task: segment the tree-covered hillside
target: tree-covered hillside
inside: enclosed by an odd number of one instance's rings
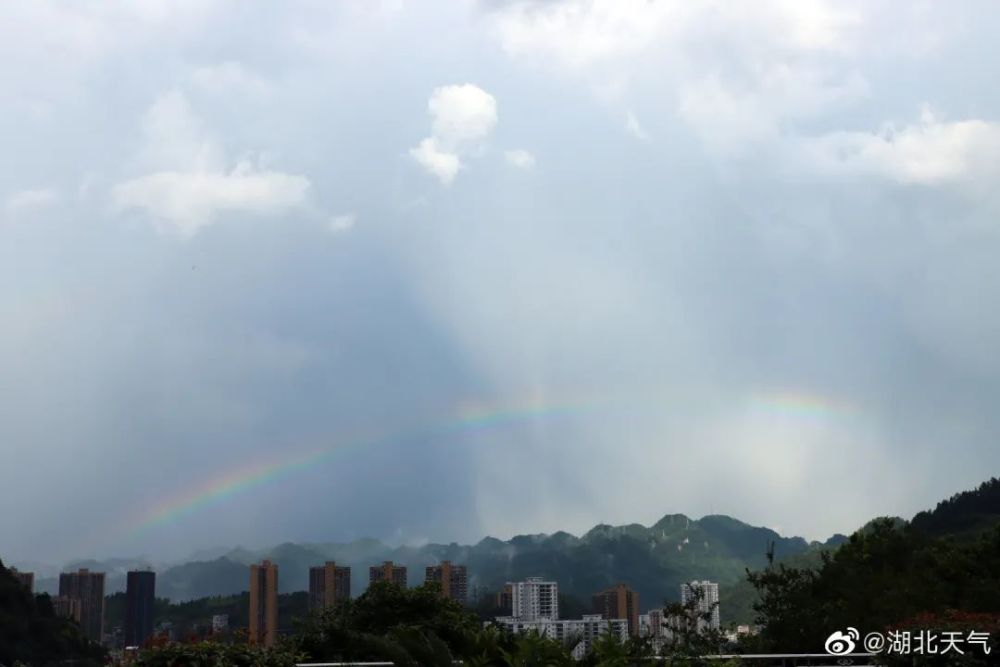
[[[157,578],[157,595],[178,600],[233,594],[246,590],[249,564],[267,557],[279,565],[279,590],[286,592],[307,589],[309,567],[331,559],[352,567],[352,593],[359,596],[367,585],[368,567],[386,559],[409,567],[409,585],[423,583],[424,567],[446,559],[468,566],[470,595],[496,592],[508,581],[539,575],[557,580],[564,594],[587,602],[593,593],[621,581],[638,589],[643,610],[678,599],[680,583],[693,579],[708,579],[730,585],[743,579],[746,568],[762,568],[770,543],[781,557],[806,552],[812,547],[802,538],[785,538],[770,529],[750,526],[727,516],[708,516],[698,521],[679,514],[666,516],[650,528],[637,524],[622,526],[598,525],[580,538],[561,531],[551,535],[521,535],[505,541],[487,537],[475,545],[431,544],[420,547],[389,548],[371,539],[347,544],[283,544],[271,549],[252,551],[241,548],[212,561],[194,562],[168,569]]]
[[[972,536],[990,529],[1000,521],[1000,478],[992,478],[982,484],[975,490],[961,492],[941,502],[932,510],[918,513],[911,522],[914,529],[932,535]]]
[[[88,642],[75,623],[56,617],[48,595],[33,596],[0,562],[0,664],[10,665],[18,662],[40,666],[64,660],[78,660],[79,667],[103,664],[104,650]]]

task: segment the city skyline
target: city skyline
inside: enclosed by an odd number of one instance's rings
[[[627,635],[662,638],[659,619],[668,611],[661,604],[640,615],[637,595],[629,585],[622,583],[593,593],[593,611],[578,618],[566,618],[560,615],[558,580],[529,576],[526,580],[507,581],[497,594],[494,615],[490,620],[516,633],[536,632],[560,642],[572,637],[579,640],[572,653],[578,658],[585,654],[594,640],[609,632],[624,640]],[[75,621],[91,639],[117,651],[148,647],[150,641],[175,641],[179,638],[168,620],[153,626],[158,615],[155,608],[155,573],[149,570],[129,570],[123,626],[108,626],[105,619],[106,599],[103,594],[106,573],[81,569],[61,576],[60,595],[51,601],[56,614]],[[289,633],[289,616],[279,621],[278,606],[279,565],[265,560],[246,567],[249,575],[247,639],[252,645],[273,646],[280,635]],[[329,608],[351,599],[349,588],[349,569],[328,561],[324,565],[309,566],[309,589],[305,614],[320,614]],[[466,565],[442,561],[439,565],[427,567],[423,584],[436,586],[443,597],[467,606],[466,590],[467,574]],[[370,583],[408,588],[405,569],[386,561],[370,567]],[[208,633],[220,640],[227,636],[232,626],[228,615],[210,614],[195,626],[195,634]],[[689,584],[706,590],[714,588],[712,601],[700,598],[697,609],[715,614],[710,627],[718,629],[718,585],[708,581],[696,581]],[[10,573],[20,585],[28,586],[31,574],[11,569]],[[685,583],[680,590],[685,603],[691,589]],[[685,622],[679,617],[669,622],[676,625]],[[505,609],[504,595],[511,601]]]

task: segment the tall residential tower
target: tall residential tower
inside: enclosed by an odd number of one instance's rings
[[[604,590],[592,596],[594,614],[600,614],[606,619],[623,619],[628,621],[629,633],[634,636],[638,636],[639,630],[638,618],[639,614],[639,598],[638,593],[622,583]]]
[[[337,566],[335,562],[329,561],[323,565],[311,567],[309,575],[309,605],[311,610],[319,610],[333,606],[338,602],[350,599],[351,595],[351,571],[350,567]]]
[[[719,606],[719,592],[718,583],[706,581],[693,581],[681,585],[681,602],[685,605],[691,605],[699,616],[696,627],[700,630],[706,627],[717,630],[721,628]],[[708,615],[708,621],[700,617],[704,615]]]
[[[369,567],[369,584],[380,582],[389,582],[394,583],[404,588],[407,586],[407,567],[394,565],[392,561],[384,561],[382,565]]]
[[[467,570],[465,565],[452,565],[450,561],[445,560],[436,566],[428,566],[425,571],[425,582],[434,582],[440,584],[443,597],[465,604],[467,600]]]
[[[155,588],[155,573],[151,571],[129,571],[127,575],[126,592],[126,611],[124,629],[124,642],[127,647],[133,646],[141,647],[152,637],[154,620]]]
[[[250,592],[249,631],[251,643],[272,646],[277,639],[278,621],[277,608],[278,566],[265,559],[260,565],[250,565]]]
[[[90,639],[96,642],[103,642],[103,633],[105,602],[104,594],[105,580],[105,572],[91,572],[87,569],[81,569],[76,572],[60,574],[59,587],[59,597],[78,601],[80,625],[85,635]]]

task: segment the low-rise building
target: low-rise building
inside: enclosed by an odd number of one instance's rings
[[[616,634],[622,641],[628,639],[628,624],[626,619],[606,619],[598,614],[585,615],[580,619],[544,619],[528,620],[511,617],[502,617],[495,619],[501,626],[515,633],[526,633],[534,631],[543,636],[562,643],[579,639],[572,652],[573,658],[580,659],[585,656],[594,641],[599,637],[608,633]]]
[[[213,634],[218,634],[226,632],[229,627],[229,618],[228,614],[218,614],[212,616],[212,630]]]

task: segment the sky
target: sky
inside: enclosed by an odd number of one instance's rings
[[[750,3],[658,0],[239,2],[228,0],[63,3],[38,0],[0,8],[0,506],[0,557],[50,562],[141,553],[168,560],[207,547],[380,538],[391,543],[458,542],[558,530],[581,533],[598,523],[652,523],[666,513],[723,514],[813,540],[852,531],[876,515],[911,515],[997,474],[1000,457],[1000,92],[999,13],[990,2],[776,0]]]

